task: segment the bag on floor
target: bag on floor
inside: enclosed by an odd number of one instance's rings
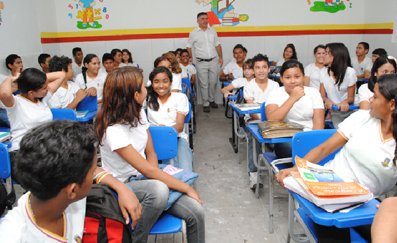
[[[87,196],[86,213],[82,243],[104,243],[108,242],[115,243],[128,243],[132,242],[130,225],[126,224],[119,207],[117,198],[106,184],[94,184],[89,192]]]

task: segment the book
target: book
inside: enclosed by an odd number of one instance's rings
[[[261,122],[257,124],[263,138],[275,138],[292,137],[295,133],[304,131],[303,130],[303,126],[300,125],[295,123],[289,122],[278,121],[274,120],[269,120],[271,121],[267,121]]]
[[[80,118],[85,117],[88,113],[90,111],[86,110],[84,111],[76,111],[76,118]]]
[[[244,103],[246,104],[234,104],[234,106],[238,109],[242,111],[246,111],[251,110],[259,109],[261,108],[261,104],[259,103],[254,103],[248,104]]]
[[[10,139],[11,137],[11,133],[9,132],[0,132],[0,142],[3,142]]]

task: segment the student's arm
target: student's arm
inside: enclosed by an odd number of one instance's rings
[[[313,109],[313,126],[312,130],[319,130],[324,129],[324,109]]]
[[[178,133],[182,132],[184,128],[184,123],[186,115],[182,113],[178,112],[177,115],[177,117],[176,124],[172,126]]]
[[[396,208],[397,201],[397,197],[390,197],[392,198],[387,198],[380,204],[379,209],[374,218],[373,223],[371,229],[371,238],[373,243],[393,243],[397,241],[397,231],[394,229],[397,224],[397,206]]]
[[[359,105],[359,109],[368,110],[369,110],[369,102],[366,100],[362,100],[364,101],[360,101]]]
[[[279,107],[277,104],[271,104],[267,105],[265,110],[267,119],[270,120],[275,120],[282,121],[287,115],[290,110],[293,106],[299,99],[305,95],[304,89],[301,87],[295,87],[292,91],[289,98]]]
[[[252,119],[256,120],[260,120],[259,116],[257,115],[259,114],[254,114],[256,113],[252,114],[249,114]],[[253,104],[253,102],[254,104],[253,99],[246,99],[246,103],[249,104]]]
[[[221,68],[223,65],[222,49],[220,43],[219,45],[215,47],[216,50],[218,54],[219,58],[218,63],[220,66]]]
[[[193,62],[192,49],[188,47],[186,48],[189,54],[189,60],[192,64]]]
[[[359,79],[364,78],[365,77],[365,73],[356,77]]]
[[[65,79],[66,73],[63,71],[58,71],[60,72],[55,72],[47,73],[46,75],[49,82],[48,86],[49,86],[51,93],[54,94],[58,89],[61,85],[64,79]]]
[[[323,143],[318,146],[319,147],[314,148],[306,154],[307,155],[303,158],[306,159],[306,160],[316,164],[319,162],[331,153],[335,151],[342,146],[346,144],[347,140],[338,132],[335,132],[330,138]],[[283,180],[285,177],[290,176],[291,171],[292,172],[297,172],[298,170],[296,166],[296,164],[294,167],[287,169],[282,170],[278,173],[276,175],[276,179],[281,186],[284,187]]]
[[[0,87],[0,99],[6,107],[11,107],[14,105],[15,101],[15,99],[13,95],[13,86],[17,85],[16,82],[18,76],[14,77],[9,77],[4,80]]]
[[[229,79],[228,80],[228,75],[223,72],[225,71],[222,70],[219,75],[219,81],[228,81]]]
[[[321,96],[323,99],[325,108],[329,109],[330,110],[332,109],[332,105],[336,105],[332,100],[326,97],[326,92],[324,86],[324,84],[322,83],[320,83],[320,92]]]
[[[95,87],[90,87],[92,88],[87,89],[87,95],[91,97],[92,97],[97,95],[97,91]]]
[[[146,130],[146,131],[148,135],[148,140],[146,145],[145,152],[147,158],[146,158],[149,163],[153,166],[158,167],[158,160],[156,152],[155,152],[152,139],[149,129]]]
[[[304,78],[303,85],[309,87],[310,85],[310,76],[304,76]]]
[[[191,84],[195,84],[196,82],[196,74],[192,74],[191,77]]]
[[[198,193],[191,187],[187,184],[177,179],[166,173],[157,167],[153,165],[143,158],[132,145],[127,145],[129,146],[115,150],[126,162],[130,164],[147,178],[159,180],[166,184],[170,188],[186,194],[190,197],[196,200],[201,204],[202,204]]]
[[[107,184],[112,189],[117,192],[120,209],[125,220],[127,225],[129,222],[129,216],[131,216],[132,222],[132,229],[134,229],[139,220],[142,213],[142,208],[140,203],[133,191],[122,182],[110,175],[107,175],[100,181]],[[94,173],[96,175],[102,172],[103,168],[97,167]]]
[[[345,111],[344,112],[349,110],[349,104],[352,104],[354,101],[355,90],[356,84],[352,85],[353,86],[348,87],[348,98],[342,101],[338,106],[338,109],[339,107],[341,111]]]
[[[222,92],[223,95],[224,93],[224,98],[227,99],[229,95],[233,94],[231,92],[234,88],[234,86],[232,82],[231,84],[230,84],[227,86],[223,88],[222,88],[221,92]]]
[[[76,93],[76,97],[75,98],[66,108],[67,109],[75,109],[80,102],[87,96],[87,92],[84,90],[83,89],[79,89]]]
[[[365,70],[364,74],[364,78],[367,79],[371,78],[370,77],[370,70]]]

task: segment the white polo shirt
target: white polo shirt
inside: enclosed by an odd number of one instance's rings
[[[345,173],[349,177],[355,181],[368,187],[374,195],[374,197],[378,197],[392,189],[396,183],[397,179],[397,169],[393,162],[394,154],[396,143],[393,138],[386,140],[383,139],[381,128],[381,120],[370,116],[369,110],[358,110],[343,121],[339,126],[338,132],[348,141],[336,155],[334,159],[328,162],[325,166],[337,168]]]
[[[181,66],[182,72],[182,78],[188,77],[187,73],[188,75],[189,73],[189,79],[191,79],[192,75],[192,74],[196,74],[196,68],[190,63],[186,66],[185,66],[181,63],[179,63],[180,68]]]
[[[285,117],[282,121],[289,122],[293,122],[301,125],[304,127],[304,131],[309,131],[313,129],[313,119],[314,109],[324,109],[323,101],[319,91],[314,88],[303,86],[305,95],[296,102],[294,104]],[[275,104],[279,107],[286,102],[290,95],[286,92],[284,87],[280,87],[270,92],[266,102],[266,106],[271,104]]]
[[[367,70],[371,71],[372,67],[372,59],[368,57],[364,57],[366,58],[362,61],[364,62],[359,63],[358,60],[357,56],[351,58],[351,62],[352,66],[356,73],[356,76],[359,76],[363,74]]]
[[[87,90],[92,87],[95,87],[97,91],[97,98],[98,100],[102,100],[103,96],[103,87],[107,77],[107,73],[99,72],[96,78],[94,79],[89,78],[87,74],[86,78],[87,76],[87,84],[85,84],[84,78],[82,74],[78,75],[76,78],[75,82],[79,88],[86,90]]]
[[[68,85],[68,89],[62,88],[64,87],[59,87],[57,91],[54,94],[52,98],[48,101],[48,105],[52,108],[65,108],[76,98],[76,94],[79,89],[80,89],[77,84],[72,81],[68,81],[67,83]]]
[[[195,54],[196,58],[208,59],[213,58],[217,56],[217,52],[215,48],[216,46],[220,45],[220,41],[216,32],[214,28],[213,28],[209,26],[208,27],[204,32],[201,28],[198,27],[191,32],[190,32],[187,45],[186,44],[187,48],[191,48],[194,47]]]
[[[182,93],[171,92],[171,95],[165,103],[163,103],[158,99],[159,106],[159,110],[155,111],[149,107],[146,103],[149,122],[151,126],[158,126],[162,124],[166,126],[174,126],[177,121],[177,113],[182,113],[185,117],[189,112],[189,103],[186,95]],[[188,140],[188,135],[184,132],[180,132],[182,133],[178,133],[178,137],[181,137]]]
[[[245,85],[249,83],[246,78],[238,78],[234,80],[233,80],[231,84],[233,85],[234,89],[238,89],[245,86]],[[251,81],[252,81],[256,79],[252,79]]]
[[[138,175],[139,173],[136,169],[121,157],[115,150],[126,147],[130,145],[144,158],[146,159],[145,150],[148,139],[147,130],[149,127],[149,125],[144,109],[142,109],[140,114],[141,118],[136,127],[131,127],[128,123],[127,125],[121,124],[117,124],[107,127],[106,131],[102,140],[102,145],[100,150],[101,154],[102,163],[104,167],[109,167],[113,174],[113,176],[123,182],[131,176],[134,175]]]
[[[369,98],[371,98],[374,94],[373,92],[369,90],[368,85],[368,83],[364,83],[366,84],[361,85],[358,91],[359,101],[360,102],[364,101],[368,101],[369,103]]]
[[[11,137],[12,146],[9,151],[19,150],[19,144],[21,140],[27,131],[38,126],[50,121],[52,121],[53,117],[52,113],[48,105],[48,101],[52,96],[51,92],[48,92],[46,96],[42,100],[35,103],[19,95],[14,96],[15,102],[12,107],[6,107],[8,119],[9,119],[10,123],[12,138]]]
[[[328,98],[335,103],[338,104],[344,100],[348,98],[348,87],[350,87],[354,85],[357,81],[357,77],[355,72],[353,68],[349,67],[347,67],[347,68],[343,82],[340,86],[339,88],[337,84],[336,86],[333,77],[328,74],[327,69],[322,69],[321,71],[320,82],[324,84],[324,87]]]
[[[74,70],[73,79],[76,80],[77,76],[82,73],[82,67],[84,66],[83,62],[80,67],[74,62],[76,61],[72,61],[72,69]]]
[[[224,67],[223,72],[227,75],[229,75],[231,73],[233,74],[234,78],[242,78],[243,76],[243,68],[239,67],[237,63],[235,61],[231,61]]]
[[[18,202],[18,206],[9,211],[0,222],[0,238],[2,242],[37,242],[60,243],[75,243],[80,242],[83,236],[86,208],[86,198],[70,204],[65,210],[63,214],[64,216],[64,235],[60,236],[50,232],[37,224],[28,201],[31,195],[30,191],[21,196]]]
[[[305,76],[306,76],[310,77],[310,81],[309,86],[314,88],[318,90],[319,92],[320,88],[320,76],[321,70],[327,69],[324,67],[321,69],[319,69],[316,65],[315,67],[315,63],[311,63],[313,64],[309,64],[304,70],[305,72]]]

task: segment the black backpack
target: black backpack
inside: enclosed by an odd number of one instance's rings
[[[107,242],[118,243],[128,243],[132,242],[130,225],[126,224],[119,207],[118,200],[109,187],[105,184],[94,184],[89,192],[87,196],[86,213],[82,243],[103,243]]]

